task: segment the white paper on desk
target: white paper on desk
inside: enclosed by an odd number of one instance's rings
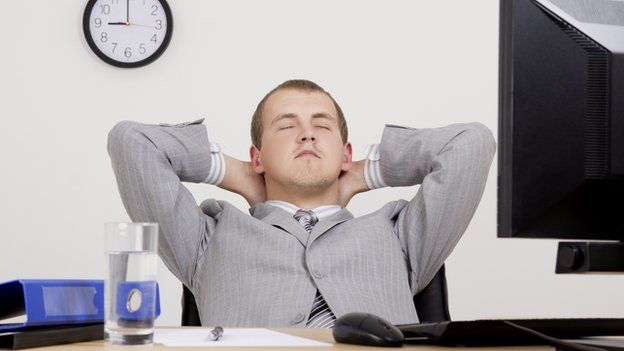
[[[188,347],[197,346],[205,347],[216,346],[221,347],[228,346],[288,347],[293,346],[332,346],[332,344],[299,337],[277,332],[271,330],[260,328],[225,328],[222,337],[217,341],[213,341],[209,339],[210,328],[155,328],[154,333],[154,342],[163,344],[169,346],[184,346]]]

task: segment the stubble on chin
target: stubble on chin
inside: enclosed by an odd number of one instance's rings
[[[303,167],[299,167],[293,168],[291,175],[288,182],[291,186],[300,188],[311,189],[322,189],[328,186],[331,182],[329,176],[323,174],[321,167],[311,165]]]

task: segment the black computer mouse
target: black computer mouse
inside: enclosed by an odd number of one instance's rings
[[[354,312],[343,315],[335,321],[333,328],[333,334],[335,341],[343,343],[356,344],[374,346],[389,346],[398,347],[403,345],[404,341],[404,335],[398,328],[381,318],[367,313]]]

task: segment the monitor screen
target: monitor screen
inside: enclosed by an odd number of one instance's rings
[[[500,0],[499,122],[498,237],[624,240],[624,173],[624,0]]]

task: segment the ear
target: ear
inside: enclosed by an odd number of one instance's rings
[[[249,151],[250,155],[250,160],[252,168],[255,173],[260,174],[264,173],[264,169],[261,162],[260,157],[260,150],[255,147],[256,146],[252,144],[250,147]]]
[[[351,169],[352,161],[352,146],[350,142],[348,142],[344,145],[343,149],[342,162],[341,171],[347,172]]]

